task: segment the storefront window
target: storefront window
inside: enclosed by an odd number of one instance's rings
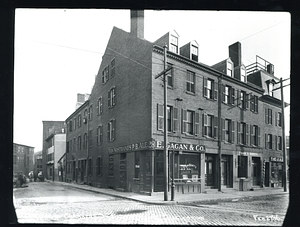
[[[179,175],[179,179],[181,180],[184,180],[188,182],[198,182],[200,174],[200,154],[182,154],[184,155],[180,155]]]
[[[277,185],[280,186],[281,186],[282,182],[282,176],[283,178],[282,171],[283,173],[282,169],[283,171],[282,166],[284,165],[280,162],[272,162],[271,165],[271,179],[270,177],[271,183],[279,184]]]
[[[241,178],[239,177],[243,177],[247,178],[248,176],[248,157],[246,156],[238,156],[238,177]]]

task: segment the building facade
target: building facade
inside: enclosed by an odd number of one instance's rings
[[[39,152],[35,152],[34,155],[34,172],[37,176],[38,173],[43,171],[43,166],[42,155],[42,151],[37,151]]]
[[[65,126],[64,121],[43,121],[43,149],[42,153],[43,171],[44,176],[46,179],[55,181],[59,180],[58,160],[65,154],[66,150],[66,139]]]
[[[279,80],[274,74],[274,66],[265,60],[262,67],[257,63],[246,67],[241,61],[241,44],[237,42],[229,46],[229,58],[212,66],[208,66],[198,62],[199,46],[195,39],[179,48],[179,36],[176,31],[170,31],[153,43],[144,39],[143,34],[144,11],[131,11],[131,32],[129,33],[114,27],[109,40],[89,99],[66,119],[67,131],[67,180],[102,187],[128,191],[148,193],[164,190],[164,150],[163,146],[164,130],[164,119],[167,119],[168,145],[168,184],[174,179],[177,193],[200,193],[209,188],[217,188],[220,183],[222,188],[230,188],[238,190],[245,190],[255,187],[281,186],[282,178],[282,125],[280,92],[272,92]],[[163,109],[164,99],[164,87],[162,79],[156,77],[164,70],[164,66],[170,68],[167,77],[167,114],[165,118]],[[168,47],[165,63],[163,47],[166,43]]]
[[[28,177],[29,172],[33,171],[34,169],[34,162],[33,158],[34,154],[34,147],[29,146],[15,143],[13,145],[13,173],[20,173]]]

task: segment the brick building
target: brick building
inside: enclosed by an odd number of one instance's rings
[[[34,153],[34,147],[29,146],[15,143],[13,145],[13,173],[21,173],[25,175],[27,177],[29,172],[33,171],[34,169],[34,163],[33,159]]]
[[[196,193],[203,192],[208,188],[217,188],[220,181],[222,188],[244,190],[256,187],[280,185],[282,181],[282,123],[279,94],[272,91],[279,79],[274,76],[274,65],[259,57],[254,64],[246,67],[241,61],[241,44],[237,42],[229,46],[229,58],[212,66],[208,66],[198,62],[198,42],[193,40],[179,48],[179,36],[176,31],[170,31],[153,43],[144,39],[144,11],[131,11],[131,32],[129,33],[114,27],[109,40],[89,99],[66,119],[67,129],[67,182],[74,181],[95,186],[127,191],[151,193],[155,191],[163,191],[164,176],[163,141],[163,124],[164,120],[163,107],[163,81],[154,77],[164,70],[164,53],[163,46],[167,43],[167,66],[172,68],[167,76],[168,110],[166,114],[169,146],[169,161],[168,165],[169,179],[174,175],[177,193]],[[219,148],[221,152],[221,161],[218,160]],[[222,169],[218,175],[219,164]]]
[[[42,154],[43,170],[43,174],[46,179],[53,180],[59,180],[58,163],[59,159],[65,154],[66,150],[66,138],[65,125],[64,121],[43,121],[43,147]]]

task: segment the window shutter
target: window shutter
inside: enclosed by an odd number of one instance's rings
[[[234,134],[235,130],[235,122],[233,121],[231,121],[231,142],[234,143],[234,136],[235,132]]]
[[[221,124],[222,128],[221,126],[222,136],[221,134],[222,141],[225,141],[225,119],[221,118]]]
[[[114,141],[116,138],[116,120],[115,118],[112,122],[112,140]]]
[[[214,92],[214,98],[213,96],[214,100],[216,100],[218,99],[218,83],[214,82],[213,83],[213,91],[211,92]],[[221,92],[220,90],[219,92]]]
[[[269,109],[265,108],[265,123],[268,124],[269,123],[268,110]]]
[[[246,143],[248,146],[249,142],[249,124],[246,124],[246,136],[245,134],[246,138]]]
[[[110,140],[110,122],[108,122],[108,126],[107,135],[107,139],[109,143]]]
[[[261,138],[260,133],[260,127],[258,127],[258,146],[260,146],[260,142]]]
[[[102,83],[104,83],[104,69],[102,72]]]
[[[163,105],[159,104],[157,104],[157,129],[163,131],[164,127],[164,114]]]
[[[185,133],[187,128],[187,110],[182,109],[182,133]]]
[[[203,112],[202,117],[203,125],[202,134],[203,136],[207,136],[207,114],[204,114]]]
[[[254,142],[253,139],[254,141],[253,132],[255,130],[253,125],[250,125],[250,145],[253,145]]]
[[[231,88],[231,97],[230,104],[233,105],[235,104],[235,89],[233,88]]]
[[[240,144],[241,142],[241,137],[240,139],[241,135],[241,130],[240,126],[241,128],[241,123],[239,122],[237,122],[237,143]]]
[[[221,99],[224,104],[225,102],[225,84],[224,86],[222,83],[221,88],[222,99]],[[228,102],[230,101],[228,100],[227,100]]]
[[[103,141],[103,125],[101,125],[100,128],[100,143],[104,142]]]
[[[111,104],[110,98],[111,100],[111,91],[112,90],[108,91],[108,107],[110,108],[111,107],[110,102]]]
[[[207,98],[207,78],[203,77],[203,96]]]
[[[273,124],[272,119],[273,116],[272,111],[273,110],[269,109],[269,124]]]
[[[279,127],[278,122],[278,118],[279,120],[278,115],[279,115],[278,112],[275,111],[274,114],[275,127],[276,126],[278,125]]]
[[[213,134],[214,138],[216,138],[217,140],[218,136],[218,117],[214,116],[213,120],[214,118],[214,136]]]
[[[278,150],[279,146],[278,148],[278,138],[275,134],[274,137],[274,150]]]
[[[241,91],[239,90],[237,90],[237,106],[241,105]]]
[[[100,102],[100,98],[99,97],[96,108],[97,115],[99,115]]]
[[[200,116],[199,112],[196,111],[195,114],[195,134],[196,136],[200,134]]]
[[[178,108],[174,107],[173,110],[173,132],[177,132],[178,130]]]
[[[268,137],[266,133],[265,134],[265,148],[268,148],[267,143],[268,145]]]

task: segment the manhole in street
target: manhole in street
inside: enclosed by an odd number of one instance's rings
[[[130,210],[128,211],[120,211],[115,213],[118,215],[123,215],[130,214],[141,213],[146,211],[148,210]]]

